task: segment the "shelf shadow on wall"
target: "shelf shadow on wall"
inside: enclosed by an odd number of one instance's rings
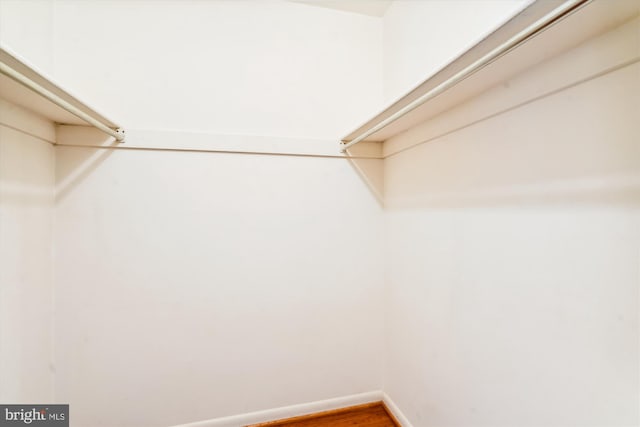
[[[387,201],[387,208],[391,211],[417,211],[445,209],[485,209],[508,208],[531,209],[555,209],[599,207],[636,209],[640,208],[640,176],[629,175],[618,177],[585,177],[581,179],[559,181],[555,183],[556,188],[550,183],[543,185],[512,185],[501,188],[481,189],[474,191],[457,192],[453,191],[431,191],[424,194],[414,194],[392,195]]]
[[[115,139],[92,128],[87,128],[83,126],[58,126],[58,140],[57,149],[71,147],[67,156],[56,156],[56,188],[55,201],[58,202],[62,200],[104,162],[113,152],[112,148],[120,144]],[[73,128],[81,132],[76,135]]]
[[[495,126],[470,129],[420,145],[385,159],[386,197],[386,208],[391,211],[412,210],[510,208],[556,209],[602,207],[627,209],[640,207],[640,172],[636,144],[631,132],[626,136],[619,136],[614,140],[603,140],[596,136],[578,134],[578,124],[567,129],[554,127],[554,132],[565,135],[561,138],[546,138],[542,135],[535,135],[535,129],[531,128],[525,134],[529,136],[517,138],[517,132],[526,126],[508,126],[501,130]],[[552,127],[539,126],[545,130]]]
[[[381,207],[384,207],[384,161],[382,158],[382,142],[363,142],[349,148],[346,152],[347,157],[351,165],[366,185]]]
[[[36,209],[41,208],[46,209],[52,206],[53,200],[52,181],[54,150],[52,142],[45,140],[34,134],[29,133],[19,128],[8,125],[0,122],[0,203],[8,209],[27,207]]]

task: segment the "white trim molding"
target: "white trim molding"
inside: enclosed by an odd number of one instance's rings
[[[379,401],[383,401],[384,395],[382,391],[374,391],[364,393],[300,404],[253,412],[237,415],[194,422],[185,424],[176,425],[171,427],[236,427],[286,418],[310,414],[345,407]],[[400,420],[395,411],[393,411],[397,418]],[[406,425],[400,421],[404,427],[411,425]]]
[[[382,400],[385,405],[389,411],[393,414],[396,419],[401,425],[403,427],[413,427],[406,416],[401,412],[399,408],[391,399],[386,393],[382,392]]]

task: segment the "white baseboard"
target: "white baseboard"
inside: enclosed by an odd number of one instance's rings
[[[384,394],[380,391],[374,391],[365,393],[351,395],[330,399],[300,404],[254,412],[226,417],[207,420],[173,426],[174,427],[238,427],[251,424],[304,415],[329,410],[383,400]],[[392,402],[385,397],[385,402],[394,413],[404,427],[410,427],[410,424],[404,424],[401,420],[400,413],[392,409],[387,402]]]
[[[401,425],[403,427],[413,427],[407,418],[400,410],[397,406],[386,393],[382,392],[382,399],[388,410],[392,412],[396,419]]]

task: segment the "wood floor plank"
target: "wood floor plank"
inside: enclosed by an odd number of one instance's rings
[[[382,401],[355,406],[290,418],[251,425],[246,427],[320,427],[324,426],[343,427],[352,426],[375,427],[400,427],[396,420],[389,414]]]

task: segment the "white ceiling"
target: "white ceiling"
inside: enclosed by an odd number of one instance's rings
[[[393,0],[288,0],[292,2],[333,9],[373,16],[382,17],[390,5]]]

